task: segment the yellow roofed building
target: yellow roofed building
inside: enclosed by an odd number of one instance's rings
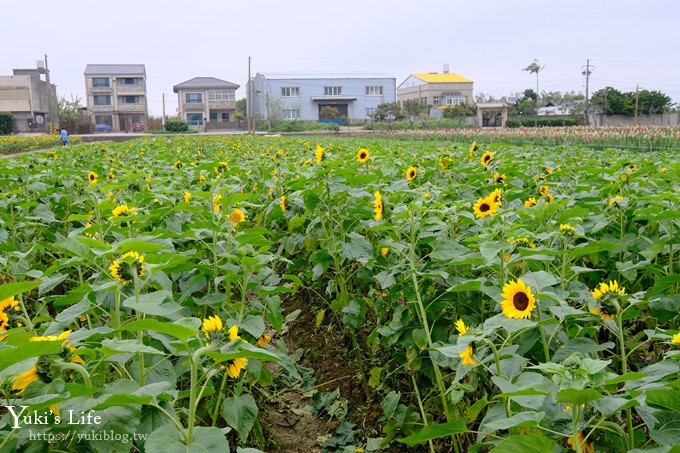
[[[451,106],[464,104],[473,105],[474,101],[473,94],[473,81],[460,75],[449,72],[448,65],[445,65],[443,73],[432,72],[428,73],[413,73],[403,82],[397,88],[397,101],[403,106],[404,101],[411,99],[419,100],[424,105],[431,105],[435,107],[444,106]]]

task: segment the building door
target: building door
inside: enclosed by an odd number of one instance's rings
[[[319,113],[319,120],[324,121],[335,120],[341,118],[348,118],[348,103],[321,103],[318,105]],[[329,116],[321,114],[324,107],[330,107],[335,108],[338,112],[337,118],[333,118]]]

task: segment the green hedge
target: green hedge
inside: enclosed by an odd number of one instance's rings
[[[576,126],[580,125],[580,120],[576,118],[525,118],[521,119],[508,119],[505,126],[512,128],[525,127],[548,127],[571,126]]]
[[[9,112],[0,112],[0,135],[7,135],[12,133],[13,123],[13,115]]]
[[[184,132],[188,131],[189,128],[187,123],[182,121],[178,121],[170,120],[166,122],[165,126],[165,130],[169,132]]]

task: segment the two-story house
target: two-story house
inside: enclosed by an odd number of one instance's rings
[[[442,107],[460,105],[464,104],[469,105],[474,105],[473,90],[473,81],[457,74],[449,72],[448,65],[445,65],[443,73],[432,72],[428,73],[415,73],[410,75],[405,81],[401,83],[397,89],[397,99],[403,107],[404,101],[411,99],[419,100],[422,105],[431,105],[435,107]]]
[[[196,77],[174,86],[173,91],[178,94],[178,116],[194,128],[204,128],[207,123],[227,123],[233,121],[236,106],[235,93],[239,85],[212,77]]]
[[[377,106],[382,103],[396,102],[396,82],[394,77],[386,74],[332,74],[328,75],[312,74],[265,74],[257,73],[248,89],[248,105],[254,118],[273,120],[293,120],[322,121],[331,118],[324,118],[324,113],[330,111],[324,107],[331,107],[338,111],[338,117],[356,120],[366,120],[374,113]]]
[[[93,130],[100,131],[130,132],[143,130],[146,126],[148,115],[148,102],[146,88],[146,77],[145,66],[141,64],[129,64],[125,65],[109,64],[88,64],[84,72],[88,113],[89,120],[92,125]]]
[[[48,71],[43,62],[39,60],[37,69],[13,69],[13,76],[0,76],[0,111],[12,112],[14,119],[14,129],[18,132],[25,132],[48,131],[48,122],[58,122],[56,107],[56,86],[47,82]]]

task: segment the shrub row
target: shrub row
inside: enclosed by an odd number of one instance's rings
[[[580,120],[576,118],[525,118],[521,119],[511,119],[507,120],[506,125],[511,128],[526,127],[548,127],[571,126],[576,126],[580,125]]]

